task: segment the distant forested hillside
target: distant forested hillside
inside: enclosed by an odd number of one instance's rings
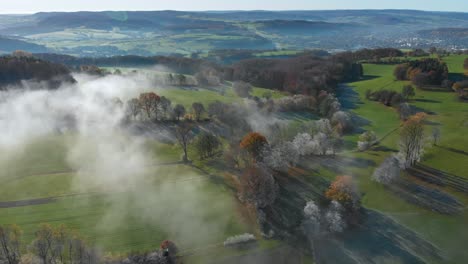
[[[0,58],[0,90],[3,89],[9,85],[19,85],[23,81],[41,82],[49,88],[57,88],[61,83],[65,82],[74,83],[75,81],[71,75],[69,69],[63,65],[41,60],[37,58],[24,56],[5,56]]]
[[[431,47],[464,49],[468,47],[468,39],[465,32],[468,27],[468,14],[451,12],[431,12],[408,10],[337,10],[335,11],[280,11],[207,12],[154,11],[136,12],[77,12],[65,13],[59,12],[17,16],[0,15],[0,35],[27,42],[21,44],[19,48],[33,52],[44,52],[43,48],[50,52],[89,57],[125,55],[138,55],[142,56],[169,55],[189,56],[193,54],[203,55],[215,50],[237,49],[242,50],[289,50],[324,49],[328,51],[383,47],[406,48],[427,48]],[[10,51],[12,45],[0,41],[0,50]],[[39,46],[24,46],[35,44]]]
[[[13,39],[0,36],[0,54],[3,53],[10,53],[16,50],[27,50],[27,51],[36,53],[37,52],[47,52],[48,50],[45,46],[32,43],[16,39]]]

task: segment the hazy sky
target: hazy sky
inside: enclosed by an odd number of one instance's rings
[[[468,0],[462,0],[245,0],[234,0],[230,1],[218,0],[1,0],[0,7],[0,13],[31,13],[45,11],[91,11],[114,10],[221,10],[295,10],[306,9],[310,10],[319,9],[410,9],[444,11],[457,11],[468,12]]]

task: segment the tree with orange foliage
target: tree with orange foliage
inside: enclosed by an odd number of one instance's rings
[[[178,249],[174,242],[169,240],[165,240],[160,244],[160,248],[163,253],[163,255],[167,257],[171,257],[175,256],[178,252]]]
[[[153,92],[148,92],[150,93],[144,93],[140,94],[139,99],[140,105],[143,110],[147,115],[148,118],[150,119],[153,112],[156,116],[157,119],[157,114],[161,100],[160,96]]]
[[[400,140],[399,144],[400,150],[398,154],[398,157],[402,166],[405,168],[411,167],[413,165],[421,159],[424,149],[424,121],[428,115],[422,112],[420,112],[410,117],[404,122],[400,135]]]
[[[360,196],[352,177],[346,175],[344,176],[337,176],[335,180],[331,184],[329,188],[325,193],[325,195],[328,199],[337,201],[347,208],[355,209],[359,208],[360,202]]]
[[[265,146],[268,144],[266,137],[261,134],[257,132],[250,132],[241,140],[240,145],[241,148],[246,150],[251,154],[254,159],[255,160],[259,158],[263,148]]]

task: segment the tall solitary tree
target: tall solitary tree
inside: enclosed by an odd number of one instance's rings
[[[441,131],[439,127],[433,127],[432,132],[432,136],[433,144],[435,147],[439,143],[441,135]]]
[[[400,135],[400,139],[399,146],[400,150],[398,155],[403,167],[407,168],[412,166],[421,159],[423,153],[424,147],[424,121],[426,117],[425,113],[420,112],[410,117],[404,123]]]
[[[182,148],[184,153],[183,156],[183,160],[184,162],[188,162],[188,155],[187,148],[190,143],[192,139],[192,134],[191,134],[193,127],[192,123],[187,122],[186,122],[179,124],[175,131],[175,135],[177,140],[179,144]]]
[[[409,100],[411,97],[415,96],[415,90],[413,86],[411,85],[404,85],[402,89],[402,95],[405,100]]]
[[[273,204],[277,196],[278,188],[273,177],[269,171],[265,168],[261,166],[256,165],[252,165],[244,170],[244,172],[240,179],[240,195],[241,199],[254,205],[258,208],[264,208]]]
[[[214,135],[213,134],[204,132],[199,135],[196,140],[194,144],[197,151],[201,159],[212,157],[220,146],[221,144],[218,138]]]

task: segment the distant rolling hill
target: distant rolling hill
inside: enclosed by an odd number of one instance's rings
[[[434,45],[441,47],[460,48],[468,48],[468,40],[462,33],[451,30],[454,34],[443,34],[444,28],[468,28],[468,13],[442,12],[430,12],[411,10],[331,10],[329,11],[248,11],[186,12],[177,11],[87,12],[63,12],[41,13],[29,15],[0,15],[0,34],[9,39],[19,39],[18,48],[36,52],[42,52],[47,49],[53,52],[82,56],[145,55],[156,55],[177,54],[185,56],[195,53],[205,53],[211,50],[234,49],[263,50],[268,49],[319,49],[336,50],[379,47],[385,46],[399,48],[420,47],[424,48]],[[12,46],[5,40],[0,46],[0,50],[10,50]],[[433,41],[434,36],[440,36],[444,41]]]
[[[3,53],[10,53],[16,50],[26,50],[30,52],[36,53],[43,52],[47,52],[48,50],[45,46],[32,43],[16,39],[13,39],[0,36],[0,54]]]
[[[264,21],[259,21],[255,23],[259,30],[271,33],[285,35],[283,36],[294,35],[301,35],[308,36],[328,34],[333,34],[341,31],[348,30],[358,30],[361,26],[356,24],[346,23],[334,23],[319,21],[293,20],[266,20]]]

